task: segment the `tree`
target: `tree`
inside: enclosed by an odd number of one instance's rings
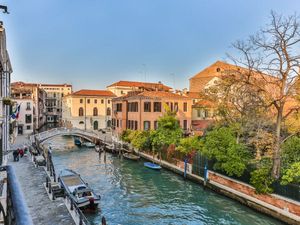
[[[134,131],[135,133],[132,140],[131,139],[131,143],[133,147],[138,149],[141,150],[151,149],[151,139],[150,132],[148,131]]]
[[[201,145],[200,146],[200,142],[197,136],[193,137],[182,138],[180,139],[178,147],[176,149],[181,152],[187,155],[191,153],[196,150],[199,150]]]
[[[163,116],[158,119],[158,127],[156,131],[152,132],[151,136],[152,142],[152,146],[157,150],[161,150],[168,147],[171,144],[177,144],[182,136],[182,130],[179,125],[178,121],[176,117],[176,112],[173,112],[166,108],[166,111]]]
[[[241,176],[246,168],[249,160],[249,153],[246,147],[242,144],[237,142],[237,138],[232,128],[224,127],[216,128],[209,132],[207,134],[202,142],[201,152],[209,158],[212,159],[216,159],[216,163],[214,164],[214,168],[222,170],[226,172],[230,176],[234,175]]]
[[[236,71],[234,78],[235,84],[239,84],[240,87],[246,87],[254,90],[259,93],[260,99],[264,106],[269,112],[273,112],[276,119],[273,131],[275,139],[273,155],[272,172],[272,176],[277,179],[280,177],[281,156],[281,143],[283,138],[282,125],[289,115],[300,108],[299,105],[288,109],[286,107],[286,103],[294,96],[296,84],[299,78],[300,55],[298,50],[300,45],[300,28],[297,14],[286,18],[271,11],[271,23],[266,26],[266,28],[260,30],[257,34],[252,36],[246,41],[238,41],[233,44],[234,49],[238,51],[240,57],[230,57],[236,65],[240,65],[247,68],[247,70]]]

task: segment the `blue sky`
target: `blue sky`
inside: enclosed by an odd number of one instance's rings
[[[231,43],[238,39],[245,39],[249,35],[254,33],[268,21],[271,10],[287,15],[300,11],[300,0],[294,0],[187,0],[28,0],[24,1],[16,0],[0,1],[8,6],[10,13],[0,15],[5,24],[7,35],[8,46],[14,71],[12,81],[22,80],[28,82],[69,83],[73,84],[75,90],[84,88],[89,89],[101,89],[118,80],[131,80],[155,82],[160,81],[168,85],[178,88],[188,87],[188,79],[214,61],[226,59],[226,53],[231,51],[230,47]]]

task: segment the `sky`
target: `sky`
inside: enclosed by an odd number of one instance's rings
[[[104,89],[109,85],[119,80],[128,80],[154,82],[160,81],[177,89],[188,88],[189,84],[188,79],[206,67],[218,60],[228,60],[225,55],[232,51],[231,44],[237,40],[244,40],[269,22],[271,10],[284,15],[289,15],[300,12],[300,0],[294,0],[166,0],[28,0],[24,1],[16,0],[7,0],[0,3],[8,6],[10,14],[1,14],[0,18],[4,23],[6,30],[8,48],[13,68],[12,81],[52,83],[69,83],[73,85],[74,90],[85,89]]]

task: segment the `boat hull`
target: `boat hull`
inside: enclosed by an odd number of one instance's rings
[[[149,162],[145,162],[144,165],[145,167],[155,170],[160,170],[161,168],[162,167],[154,163]]]
[[[136,161],[140,159],[140,156],[137,156],[129,153],[125,153],[124,152],[123,157],[130,160]]]

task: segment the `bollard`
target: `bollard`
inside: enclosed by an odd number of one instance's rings
[[[51,182],[49,182],[49,194],[51,194]]]
[[[74,209],[73,204],[72,198],[71,200],[70,198],[71,204],[70,210],[73,210]]]
[[[46,177],[46,186],[48,189],[49,184],[48,186],[48,177]]]

